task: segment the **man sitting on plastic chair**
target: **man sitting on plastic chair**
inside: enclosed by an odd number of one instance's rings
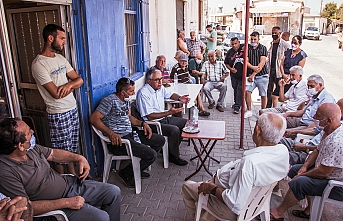
[[[49,212],[53,210],[62,210],[67,216],[70,221],[77,221],[81,220],[85,221],[96,220],[111,221],[120,220],[120,189],[115,185],[89,180],[85,180],[89,173],[90,167],[85,157],[64,150],[48,148],[40,145],[35,145],[34,131],[24,122],[18,119],[9,118],[0,122],[0,163],[1,167],[0,174],[0,191],[7,196],[11,197],[20,196],[28,198],[31,202],[34,214],[32,215],[38,215]],[[59,174],[50,167],[48,161],[57,162],[77,162],[80,176],[63,176]]]
[[[142,178],[149,178],[150,174],[146,172],[142,172],[146,169],[155,161],[157,154],[161,149],[165,142],[165,139],[162,135],[154,134],[148,124],[138,119],[131,115],[130,106],[130,96],[134,95],[135,91],[134,82],[128,78],[120,78],[116,85],[116,92],[103,98],[95,111],[94,111],[89,120],[94,127],[108,136],[112,143],[108,145],[108,150],[115,155],[127,155],[126,147],[122,144],[121,139],[124,138],[129,140],[131,145],[133,155],[141,159],[140,163],[141,175]],[[120,178],[124,181],[125,185],[131,188],[135,188],[135,184],[132,163],[119,171]],[[132,126],[138,126],[143,127],[144,131],[138,131],[139,140],[133,136]]]
[[[241,211],[245,205],[251,191],[255,187],[266,186],[282,179],[287,174],[288,168],[288,152],[286,147],[281,144],[277,144],[281,138],[286,128],[286,122],[284,118],[272,113],[267,113],[260,116],[254,129],[253,140],[257,147],[251,150],[245,151],[243,158],[227,164],[220,169],[218,171],[210,181],[201,183],[201,182],[186,181],[182,188],[182,194],[185,205],[188,212],[192,217],[195,217],[196,205],[200,193],[206,194],[210,194],[207,207],[215,214],[223,219],[236,220]],[[201,215],[201,220],[215,220],[216,218],[206,212]]]
[[[307,196],[321,196],[330,179],[331,180],[343,181],[343,126],[340,121],[341,119],[341,110],[337,104],[329,103],[325,103],[320,105],[313,119],[315,119],[323,129],[322,139],[317,147],[303,164],[294,165],[290,170],[288,176],[293,179],[289,183],[290,188],[286,194],[284,199],[279,206],[271,210],[271,220],[283,220],[285,212],[299,201],[304,199]],[[329,198],[340,200],[343,200],[343,192],[342,188],[334,187],[331,192]],[[293,215],[303,218],[309,218],[310,212],[310,205],[308,205],[304,211],[296,210],[292,211]]]

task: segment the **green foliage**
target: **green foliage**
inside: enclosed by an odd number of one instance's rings
[[[337,18],[338,10],[337,3],[331,2],[330,2],[326,4],[321,14],[321,16],[327,18],[327,19],[328,24],[327,22],[328,27],[332,22],[332,18],[333,19]],[[341,7],[343,4],[340,6]]]
[[[342,3],[337,10],[337,14],[336,12],[337,16],[337,20],[339,18],[342,22],[343,20],[343,3]]]

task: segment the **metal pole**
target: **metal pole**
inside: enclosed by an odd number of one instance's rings
[[[242,99],[241,118],[240,137],[240,148],[243,148],[244,134],[244,122],[245,102],[246,81],[247,69],[248,46],[249,27],[249,23],[250,11],[249,13],[250,5],[250,0],[246,0],[245,22],[245,37],[244,56],[243,72],[242,77]]]

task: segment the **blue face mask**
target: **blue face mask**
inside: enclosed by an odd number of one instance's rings
[[[36,139],[34,135],[32,134],[30,141],[30,146],[27,150],[26,148],[26,151],[32,150],[36,144]]]
[[[259,44],[255,42],[252,42],[250,45],[253,47],[257,46]]]

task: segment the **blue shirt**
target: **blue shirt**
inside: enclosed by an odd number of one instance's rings
[[[334,97],[324,88],[317,97],[313,96],[310,101],[307,105],[304,110],[304,113],[301,118],[301,122],[306,125],[308,126],[309,125],[313,122],[313,117],[315,114],[319,106],[324,103],[336,103]]]
[[[117,96],[117,95],[113,93],[103,98],[100,103],[96,110],[103,114],[102,122],[109,128],[120,136],[122,137],[131,133],[132,133],[132,128],[130,120],[128,115],[130,107],[130,102],[121,101]]]
[[[136,97],[136,101],[138,109],[141,115],[144,120],[149,120],[146,116],[152,113],[160,113],[165,111],[164,108],[164,102],[166,99],[170,99],[170,98],[172,94],[171,92],[166,90],[163,85],[159,90],[157,90],[153,89],[149,84],[145,84],[138,92]]]

